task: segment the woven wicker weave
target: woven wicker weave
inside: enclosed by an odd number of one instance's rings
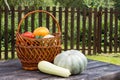
[[[54,60],[55,56],[61,52],[61,36],[60,27],[56,19],[53,15],[46,11],[42,10],[37,10],[30,12],[23,17],[20,22],[18,26],[18,28],[16,34],[16,47],[17,55],[21,62],[23,69],[28,70],[34,70],[38,69],[37,66],[38,62],[42,60],[45,60],[51,62]],[[48,38],[34,39],[21,36],[20,32],[18,31],[20,31],[20,27],[24,19],[30,15],[30,14],[37,13],[35,12],[44,13],[45,13],[52,17],[56,24],[57,29],[58,27],[58,31],[57,33],[53,33],[53,35],[56,37]]]

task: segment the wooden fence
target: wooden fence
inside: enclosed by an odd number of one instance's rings
[[[120,31],[119,12],[116,10],[111,8],[111,9],[104,8],[106,9],[104,9],[100,8],[99,10],[95,9],[90,9],[92,8],[85,10],[87,9],[72,8],[52,7],[48,7],[44,8],[40,7],[39,9],[41,10],[42,9],[46,10],[52,13],[56,18],[58,20],[61,27],[62,37],[62,49],[65,50],[72,49],[76,49],[81,51],[85,54],[89,54],[90,55],[100,53],[120,53]],[[15,50],[15,32],[17,28],[19,22],[24,14],[28,13],[29,11],[33,11],[34,9],[34,7],[30,8],[26,7],[24,9],[20,7],[19,6],[17,10],[13,7],[12,6],[10,11],[5,7],[4,9],[0,7],[0,39],[1,37],[0,46],[0,59],[11,59],[15,58],[16,53]],[[41,26],[45,26],[51,30],[51,32],[56,32],[57,30],[55,24],[49,16],[41,13],[35,13],[37,14],[33,14],[27,18],[25,20],[23,24],[22,26],[21,24],[21,32],[28,31],[32,31],[37,27]]]

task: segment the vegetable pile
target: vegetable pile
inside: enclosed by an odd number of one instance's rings
[[[38,64],[38,69],[42,72],[50,74],[59,76],[64,77],[69,77],[70,75],[79,74],[85,70],[87,66],[87,60],[86,56],[79,51],[77,50],[67,50],[69,51],[65,51],[61,53],[56,56],[53,63],[52,63],[45,61],[40,61]]]
[[[39,62],[38,65],[38,69],[42,72],[50,74],[59,76],[64,77],[69,77],[70,75],[79,74],[85,70],[87,66],[87,59],[84,54],[77,50],[69,50],[65,51],[57,55],[54,59],[53,63],[47,62],[49,61],[44,61],[44,60]],[[20,35],[22,36],[30,38],[38,38],[36,39],[41,38],[49,38],[54,37],[54,36],[50,34],[49,30],[45,27],[40,27],[36,28],[33,32],[34,33],[30,32],[26,32]]]
[[[24,33],[23,33],[20,35],[26,37],[31,38],[38,38],[36,39],[41,38],[47,38],[54,37],[54,36],[50,34],[49,30],[45,27],[40,27],[36,28],[33,32],[28,32],[28,31]]]

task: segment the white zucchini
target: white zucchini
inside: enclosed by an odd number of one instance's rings
[[[42,72],[49,74],[55,75],[63,77],[69,77],[71,74],[69,70],[55,65],[47,61],[40,61],[38,64],[38,69]]]

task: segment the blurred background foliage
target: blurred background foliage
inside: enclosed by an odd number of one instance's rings
[[[113,4],[112,0],[54,0],[55,4],[59,4],[59,6],[68,7],[74,7],[87,8],[96,8],[103,7],[103,8],[107,7],[107,8],[112,6]]]
[[[35,6],[33,7],[37,8],[41,6],[43,7],[50,6],[55,6],[70,7],[74,7],[87,8],[91,8],[89,7],[96,8],[101,7],[106,8],[104,7],[110,8],[108,7],[118,6],[119,3],[120,5],[120,0],[4,0],[0,0],[0,6],[5,6],[6,5],[5,2],[6,1],[8,2],[9,6],[16,6],[14,7],[23,6],[21,7],[28,6],[28,7]],[[115,6],[114,4],[115,2]]]
[[[51,6],[55,4],[51,1],[53,0],[0,0],[0,6],[4,7],[5,5],[6,7],[5,1],[8,1],[6,2],[10,5],[8,6],[13,6],[17,8],[18,6],[25,7],[23,6],[28,6],[29,8],[33,6],[36,8],[39,8],[41,5],[42,7]]]

